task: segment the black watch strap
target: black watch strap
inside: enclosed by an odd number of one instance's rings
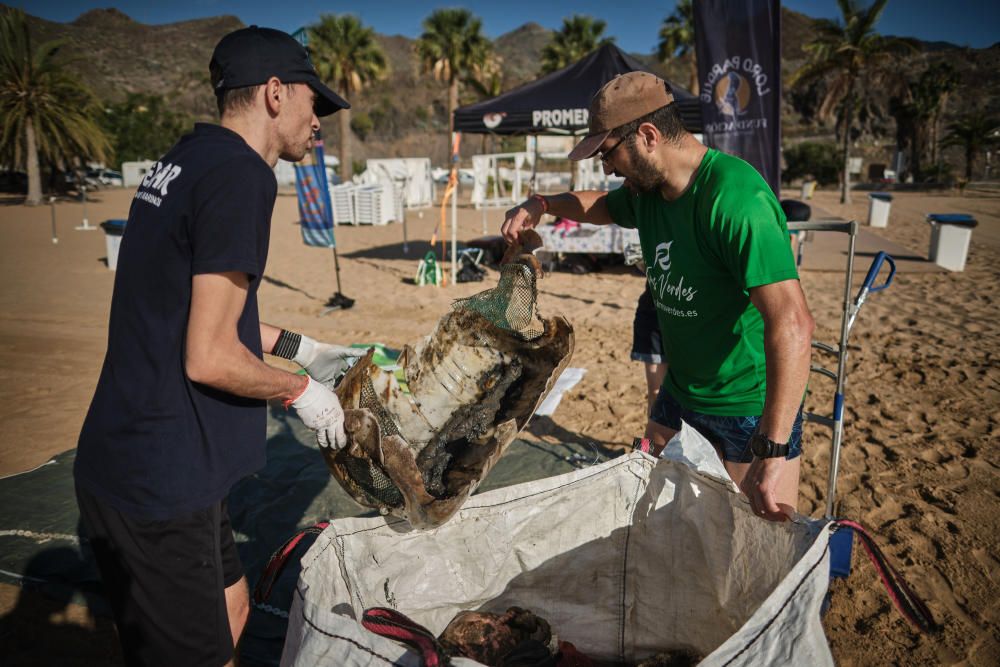
[[[758,458],[768,458],[787,457],[789,450],[789,445],[786,443],[782,444],[774,441],[759,433],[755,433],[751,438],[751,453]]]
[[[786,458],[789,451],[789,446],[787,443],[781,444],[768,440],[771,452],[767,458],[775,458],[777,457]]]

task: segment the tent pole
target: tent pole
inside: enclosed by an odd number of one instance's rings
[[[452,228],[451,249],[451,284],[455,285],[457,281],[457,208],[458,187],[456,182],[456,189],[453,195],[451,203],[451,224]],[[456,177],[458,176],[459,144],[461,134],[456,132],[452,135],[453,145],[453,169],[455,169]]]
[[[403,250],[404,254],[408,254],[408,246],[407,223],[407,210],[404,205],[403,214],[403,226],[402,224],[403,231]]]
[[[452,228],[451,249],[452,260],[451,267],[451,273],[452,285],[456,284],[457,276],[457,194],[453,196],[451,204],[451,224]]]
[[[489,154],[487,162],[487,167],[493,182],[493,186],[491,192],[486,192],[484,187],[484,197],[482,219],[482,232],[485,236],[487,229],[487,214],[486,209],[489,204],[491,199],[496,203],[499,199],[498,184],[499,180],[498,163],[498,158],[493,154]]]
[[[403,203],[401,209],[402,214],[403,240],[403,250],[404,254],[408,254],[407,218],[407,207],[406,202],[407,194],[409,191],[409,184],[411,180],[408,170],[404,180],[403,193]]]
[[[536,190],[536,179],[538,160],[538,135],[531,135],[534,145],[534,158],[532,164],[532,171],[530,183],[530,189],[529,196],[535,194]]]

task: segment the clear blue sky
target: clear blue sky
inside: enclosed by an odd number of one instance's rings
[[[227,14],[237,15],[244,23],[280,28],[290,32],[316,21],[321,13],[353,13],[381,33],[416,37],[421,33],[420,23],[435,7],[464,6],[483,19],[485,33],[492,39],[532,20],[548,28],[559,29],[564,17],[576,13],[602,18],[608,23],[606,34],[616,37],[618,45],[631,52],[651,52],[656,46],[658,30],[663,18],[672,12],[675,2],[585,0],[540,2],[536,0],[466,0],[454,3],[411,0],[322,0],[299,0],[291,2],[267,0],[167,0],[159,2],[124,0],[96,4],[78,0],[5,0],[8,4],[23,8],[29,13],[52,21],[69,22],[91,8],[113,6],[140,22],[156,24]],[[878,32],[982,48],[1000,41],[1000,3],[996,0],[890,0],[879,26]],[[813,17],[836,18],[839,14],[835,0],[785,0],[784,6]]]

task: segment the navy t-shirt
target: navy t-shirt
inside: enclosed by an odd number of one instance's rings
[[[238,323],[239,340],[259,358],[262,354],[256,293],[267,259],[271,216],[276,196],[276,180],[270,167],[238,134],[216,125],[197,124],[193,132],[183,137],[145,176],[135,195],[121,242],[111,308],[107,351],[97,388],[80,436],[75,466],[76,484],[125,513],[139,518],[168,519],[205,507],[223,498],[237,480],[261,468],[265,462],[266,407],[264,401],[239,397],[190,381],[185,372],[185,343],[194,274],[240,271],[250,275],[248,298]]]

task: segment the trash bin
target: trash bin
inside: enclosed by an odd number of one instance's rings
[[[931,236],[929,252],[929,260],[933,261],[944,268],[954,271],[963,271],[965,267],[972,231],[978,224],[977,220],[970,215],[962,214],[927,214],[927,220],[931,225]]]
[[[868,223],[870,227],[884,228],[888,226],[889,216],[892,198],[891,194],[878,192],[869,194],[870,204],[868,218]]]
[[[780,201],[780,205],[786,217],[787,223],[809,221],[811,216],[811,207],[802,201],[791,199],[784,199]],[[798,231],[790,231],[790,240],[793,253],[795,255],[796,265],[800,267],[803,254],[803,242],[812,239],[806,232]]]
[[[123,219],[115,219],[102,222],[99,226],[104,230],[105,234],[107,257],[107,266],[112,271],[116,270],[119,248],[121,240],[127,221]]]
[[[798,200],[790,199],[784,199],[780,201],[780,205],[786,217],[787,222],[806,221],[810,220],[811,214],[811,207],[803,202]]]
[[[802,182],[801,189],[801,200],[807,200],[811,199],[816,188],[818,182],[811,180],[807,180]]]

